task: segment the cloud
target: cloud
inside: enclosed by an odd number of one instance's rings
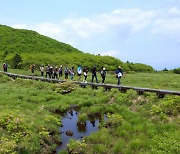
[[[40,23],[35,25],[31,25],[25,26],[40,33],[41,34],[48,36],[63,42],[67,43],[71,42],[71,45],[75,45],[76,46],[79,42],[86,41],[99,40],[103,38],[105,38],[109,40],[109,41],[118,40],[119,43],[124,42],[128,37],[144,30],[152,21],[157,12],[152,10],[148,11],[143,11],[139,9],[116,9],[109,13],[105,13],[98,15],[94,17],[89,17],[69,18],[64,20],[58,23]]]
[[[171,37],[179,40],[177,41],[180,41],[180,9],[176,8],[178,7],[172,7],[174,8],[170,8],[164,11],[159,12],[158,16],[156,18],[153,23],[153,27],[151,31],[152,34],[161,35],[168,36],[166,37]]]
[[[103,13],[96,16],[90,17],[69,18],[61,21],[58,23],[52,23],[48,22],[44,23],[40,23],[35,25],[29,25],[25,24],[13,25],[14,28],[32,29],[42,34],[53,38],[66,43],[77,46],[81,43],[87,41],[95,41],[106,39],[112,42],[117,43],[124,43],[129,37],[134,36],[145,31],[149,32],[149,34],[154,35],[162,35],[169,36],[180,39],[180,9],[176,7],[166,9],[148,10],[143,10],[135,8],[136,9],[116,9],[111,12],[107,13]]]
[[[119,55],[119,52],[115,50],[111,50],[106,52],[101,53],[101,55],[107,56],[111,56],[116,57]]]
[[[167,9],[167,14],[171,16],[180,16],[180,11],[177,7],[174,7],[170,8],[168,11]]]
[[[50,23],[40,23],[42,24],[38,24],[33,28],[36,30],[40,32],[41,33],[49,35],[55,35],[60,33],[61,31],[60,27],[58,25]]]
[[[162,64],[164,66],[168,64],[170,65],[175,64],[179,66],[178,59],[179,51],[179,47],[177,43],[180,43],[180,9],[178,5],[172,7],[148,10],[144,10],[136,8],[132,9],[116,9],[111,12],[107,13],[103,13],[95,16],[87,17],[79,17],[75,16],[72,18],[68,18],[58,22],[58,23],[47,22],[32,24],[21,24],[11,25],[12,27],[17,28],[34,30],[40,33],[40,34],[48,36],[62,42],[70,44],[80,50],[96,54],[99,53],[102,55],[107,55],[111,56],[118,57],[122,60],[126,61],[126,60],[145,63],[149,61],[149,63],[159,66]],[[161,60],[153,58],[161,56]],[[164,54],[165,51],[169,54]],[[155,39],[157,35],[157,39]]]
[[[30,27],[29,28],[27,24],[14,24],[16,25],[11,25],[11,27],[18,29],[29,29]]]

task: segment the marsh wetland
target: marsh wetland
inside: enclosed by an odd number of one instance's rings
[[[110,91],[106,91],[102,88],[94,90],[90,87],[82,88],[70,82],[60,84],[46,83],[39,81],[20,79],[13,80],[0,72],[0,92],[1,96],[0,103],[0,153],[54,153],[52,152],[61,153],[119,153],[173,153],[175,154],[180,152],[180,96],[175,96],[167,95],[163,98],[158,98],[154,93],[145,93],[139,96],[134,90],[128,90],[125,94],[116,89]],[[174,91],[180,88],[177,83],[180,77],[175,75],[172,82],[166,78],[168,84],[165,85],[160,77],[158,82],[152,80],[152,83],[146,83],[161,87],[162,84],[166,89],[171,89],[174,82]],[[78,109],[71,108],[72,105],[78,106]],[[134,74],[130,74],[131,79]],[[64,93],[67,89],[69,93]],[[137,76],[134,76],[134,82]],[[159,73],[159,76],[164,75]]]

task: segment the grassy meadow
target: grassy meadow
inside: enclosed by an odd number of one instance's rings
[[[156,94],[150,93],[146,93],[140,96],[134,91],[130,90],[125,93],[121,93],[117,90],[105,91],[102,87],[94,91],[91,87],[81,88],[71,82],[67,82],[62,84],[58,84],[46,83],[39,81],[19,79],[14,80],[0,73],[0,153],[32,153],[36,154],[43,153],[52,153],[60,142],[59,128],[61,124],[61,117],[60,113],[64,112],[72,105],[78,105],[80,113],[80,120],[85,121],[88,116],[99,114],[103,117],[105,113],[108,117],[107,121],[102,120],[99,126],[99,130],[89,136],[85,137],[81,141],[71,140],[66,149],[60,152],[61,153],[111,153],[167,153],[180,153],[180,97],[167,95],[162,99],[157,98]],[[141,86],[155,88],[161,88],[179,90],[179,77],[174,74],[168,74],[155,73],[153,74],[139,73],[133,74],[126,74],[122,80],[123,85]],[[113,75],[109,75],[109,80],[113,79],[112,83],[117,82]],[[26,74],[20,70],[14,73]],[[167,85],[172,80],[172,83]],[[28,75],[30,73],[26,71]]]

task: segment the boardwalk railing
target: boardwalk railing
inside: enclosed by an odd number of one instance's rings
[[[80,85],[82,87],[90,86],[94,89],[98,89],[98,87],[104,87],[106,91],[107,90],[111,90],[113,88],[119,89],[121,92],[125,92],[130,89],[132,89],[138,92],[138,94],[143,94],[145,92],[151,92],[156,93],[159,98],[163,98],[166,94],[175,95],[180,95],[180,92],[178,91],[163,90],[155,89],[145,88],[137,87],[125,86],[110,84],[93,83],[89,82],[85,83],[85,82],[72,81],[76,84]],[[33,80],[38,80],[46,82],[59,83],[66,82],[66,80],[51,79],[47,78],[40,77],[34,76],[30,76],[18,74],[9,73],[6,72],[4,73],[10,77],[15,78],[32,79]]]

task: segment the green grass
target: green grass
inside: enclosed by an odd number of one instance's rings
[[[101,114],[102,118],[105,113],[108,117],[107,121],[102,120],[99,126],[99,130],[86,137],[81,141],[71,140],[68,146],[69,151],[62,151],[62,153],[72,152],[73,153],[154,153],[173,153],[175,154],[180,152],[180,117],[180,103],[180,96],[166,96],[162,99],[157,98],[156,94],[150,93],[146,93],[140,96],[136,94],[136,92],[132,90],[127,91],[127,93],[120,93],[117,89],[113,89],[110,91],[104,91],[103,87],[93,91],[90,87],[83,88],[68,82],[61,85],[55,85],[51,83],[46,83],[38,81],[21,79],[12,80],[8,77],[0,73],[0,136],[0,153],[51,153],[56,147],[56,143],[60,141],[58,134],[58,130],[61,123],[61,117],[58,113],[66,110],[70,105],[75,104],[79,106],[79,110],[82,121],[89,115]],[[122,81],[125,82],[125,77],[135,79],[133,75],[142,77],[142,75],[146,73],[139,73],[135,74],[127,74]],[[157,73],[150,76],[156,75],[157,79],[160,80],[160,75],[168,77],[175,74],[163,74]],[[70,92],[63,94],[58,92],[62,90],[70,90]],[[154,86],[156,83],[154,80]]]

